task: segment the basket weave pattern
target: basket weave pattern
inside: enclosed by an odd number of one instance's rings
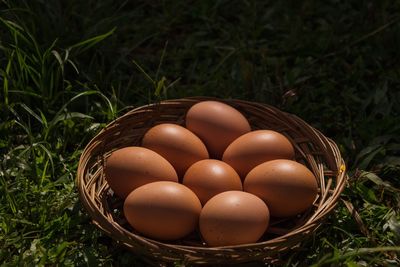
[[[347,179],[344,162],[335,143],[315,129],[294,115],[283,112],[271,106],[252,102],[237,100],[225,100],[210,98],[187,98],[164,101],[156,104],[144,106],[131,110],[108,125],[96,136],[89,143],[82,153],[78,168],[77,181],[80,199],[83,205],[96,225],[120,244],[135,252],[161,262],[170,262],[177,261],[189,263],[206,263],[210,264],[235,263],[258,260],[270,261],[278,258],[279,255],[299,246],[301,242],[320,226],[321,222],[334,207],[345,185]],[[157,124],[164,123],[173,123],[184,125],[186,111],[193,105],[202,100],[215,100],[223,102],[232,106],[238,110],[249,120],[252,130],[263,129],[270,129],[284,134],[291,142],[295,148],[296,160],[306,165],[316,176],[319,187],[318,197],[311,208],[300,216],[290,220],[271,221],[267,232],[258,243],[235,246],[230,246],[213,248],[207,247],[201,239],[199,233],[194,233],[183,240],[166,243],[153,240],[142,236],[133,230],[126,221],[121,211],[123,202],[113,195],[105,179],[103,170],[105,161],[114,150],[128,146],[140,146],[142,138],[148,129]]]

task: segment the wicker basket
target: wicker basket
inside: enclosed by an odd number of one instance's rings
[[[345,185],[346,178],[344,162],[335,143],[297,117],[267,105],[239,100],[224,100],[212,98],[198,97],[164,101],[156,104],[139,107],[128,112],[111,123],[89,142],[81,156],[78,168],[77,183],[81,201],[96,225],[120,244],[154,262],[176,262],[206,264],[228,264],[260,260],[266,262],[270,262],[277,259],[283,254],[299,246],[304,239],[310,236],[315,229],[320,226],[321,222],[334,207]],[[103,170],[105,159],[116,149],[128,146],[139,145],[144,134],[149,128],[157,124],[169,122],[184,125],[186,111],[193,105],[202,100],[217,100],[228,104],[234,107],[247,117],[253,130],[260,129],[272,129],[285,135],[294,144],[296,155],[296,160],[305,164],[310,168],[317,178],[319,189],[318,197],[311,208],[300,216],[290,220],[271,221],[267,232],[258,243],[235,246],[230,246],[213,248],[207,247],[201,239],[199,233],[194,233],[183,240],[169,243],[165,243],[146,238],[134,231],[125,220],[121,211],[123,202],[114,196],[105,180]]]

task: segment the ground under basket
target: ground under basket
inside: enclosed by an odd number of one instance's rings
[[[229,264],[259,260],[271,262],[278,259],[285,254],[296,248],[320,226],[321,222],[334,207],[345,185],[346,180],[345,165],[337,146],[334,142],[296,116],[281,111],[273,107],[263,104],[239,100],[227,100],[211,98],[197,97],[164,101],[155,104],[143,106],[132,110],[109,124],[96,136],[91,140],[82,153],[78,167],[77,182],[80,199],[95,224],[118,243],[138,254],[143,255],[152,262],[178,262],[190,264]],[[237,109],[249,120],[252,130],[261,129],[269,129],[277,131],[285,135],[294,144],[296,155],[296,160],[308,166],[317,178],[319,189],[318,197],[311,208],[303,214],[289,220],[271,221],[269,229],[259,242],[245,245],[211,248],[206,246],[202,241],[199,234],[195,233],[182,240],[166,243],[153,240],[142,236],[133,230],[127,223],[121,211],[123,202],[114,196],[105,179],[103,170],[105,161],[111,152],[122,147],[140,145],[142,137],[148,129],[157,124],[164,123],[173,123],[184,125],[186,112],[192,105],[204,100],[217,100],[230,105]]]

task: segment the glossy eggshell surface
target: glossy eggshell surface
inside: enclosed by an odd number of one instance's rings
[[[201,203],[195,194],[189,189],[183,185],[178,183],[161,181],[148,184],[138,188],[129,194],[124,203],[124,215],[131,226],[139,232],[148,237],[161,240],[174,240],[182,238],[194,231],[198,224],[198,221],[201,210]]]
[[[192,106],[188,111],[186,115],[186,127],[191,131],[201,138],[206,145],[211,157],[217,159],[221,159],[223,152],[230,143],[238,137],[250,131],[251,129],[248,121],[238,110],[224,103],[216,101],[203,101]]]
[[[132,191],[140,186],[151,182],[160,181],[169,181],[178,182],[178,176],[172,165],[165,159],[154,151],[141,147],[126,147],[115,151],[107,158],[104,171],[106,180],[113,192],[122,198],[124,198]]]
[[[264,200],[270,210],[271,216],[280,217],[294,216],[308,209],[313,203],[316,198],[318,190],[318,185],[314,174],[305,166],[297,162],[289,160],[274,160],[259,165],[249,172],[244,182],[244,190],[257,196]]]
[[[294,148],[288,139],[283,135],[275,131],[269,130],[256,130],[243,135],[238,138],[230,144],[224,152],[222,160],[232,166],[238,173],[243,180],[248,172],[256,166],[264,162],[276,159],[294,159]]]
[[[207,159],[194,163],[185,173],[183,180],[183,184],[190,188],[199,198],[203,205],[213,196],[225,191],[236,190],[242,191],[242,183],[240,177],[232,167],[222,161],[213,159]]]
[[[267,205],[258,197],[249,193],[238,191],[228,191],[219,194],[210,199],[203,208],[200,215],[199,225],[202,236],[209,246],[227,246],[254,243],[260,239],[268,227],[269,221],[269,213]]]
[[[206,147],[202,141],[194,134],[187,129],[179,125],[166,123],[157,125],[148,130],[144,136],[142,142],[143,147],[150,149],[158,153],[169,161],[174,167],[179,177],[182,177],[187,169],[194,163],[200,160],[210,158]]]

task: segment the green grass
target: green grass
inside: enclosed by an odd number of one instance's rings
[[[400,215],[399,210],[400,168],[400,4],[396,1],[327,1],[323,4],[316,1],[160,1],[43,1],[3,0],[0,4],[0,263],[6,266],[26,265],[127,266],[144,264],[145,260],[121,248],[94,226],[78,200],[75,177],[79,156],[86,143],[107,123],[132,107],[163,99],[202,95],[244,99],[270,104],[297,115],[336,141],[345,157],[351,178],[338,206],[310,240],[283,260],[287,266],[400,266]]]

